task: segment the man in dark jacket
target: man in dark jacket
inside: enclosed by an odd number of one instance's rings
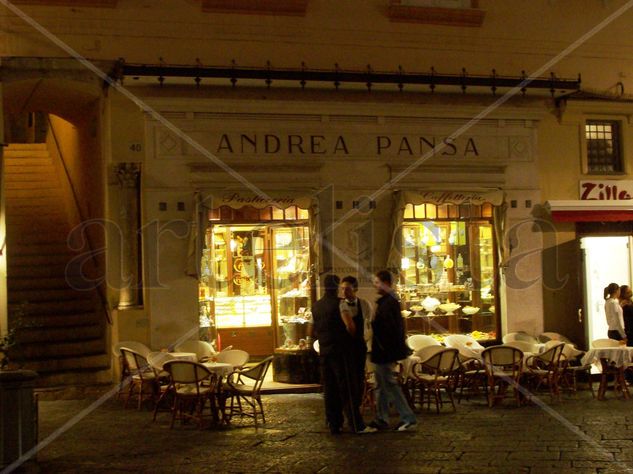
[[[331,434],[340,434],[343,423],[343,411],[345,411],[350,427],[353,432],[360,434],[375,432],[374,428],[366,427],[359,410],[358,404],[353,402],[357,399],[356,389],[359,385],[355,379],[354,362],[353,340],[344,323],[339,308],[340,300],[338,296],[339,278],[335,275],[327,275],[324,280],[325,295],[313,305],[312,310],[315,336],[319,342],[322,377],[324,392],[326,418]]]
[[[380,429],[387,429],[389,417],[389,401],[393,403],[400,416],[400,423],[396,426],[396,431],[414,431],[417,427],[417,420],[404,395],[398,383],[396,373],[396,362],[406,358],[410,354],[410,350],[406,344],[404,322],[401,313],[400,303],[392,288],[392,276],[390,272],[384,270],[378,272],[373,280],[380,297],[377,302],[377,306],[372,324],[373,331],[371,359],[375,366],[375,373],[377,385],[377,408],[376,419],[368,425]]]

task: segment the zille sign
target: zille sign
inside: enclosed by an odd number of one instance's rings
[[[607,180],[597,181],[580,181],[580,200],[627,200],[633,198],[633,181],[629,180]]]

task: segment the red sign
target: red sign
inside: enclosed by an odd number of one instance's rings
[[[633,181],[627,180],[593,180],[591,181],[580,181],[580,200],[628,200],[633,198]]]

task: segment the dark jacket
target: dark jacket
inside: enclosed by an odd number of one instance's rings
[[[371,360],[375,363],[382,364],[395,362],[406,358],[411,352],[405,341],[405,335],[404,322],[401,314],[400,301],[392,294],[388,294],[379,298],[377,302],[377,307],[372,325],[373,331]]]
[[[331,354],[340,354],[350,349],[351,339],[342,320],[339,307],[340,300],[337,296],[331,295],[326,295],[314,304],[312,308],[312,314],[314,322],[314,336],[319,342],[320,354],[324,356]]]

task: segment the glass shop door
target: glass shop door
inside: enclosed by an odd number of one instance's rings
[[[267,356],[274,352],[275,347],[295,345],[307,337],[308,325],[296,323],[302,319],[310,305],[310,262],[309,227],[305,225],[267,224],[243,224],[227,225],[217,224],[207,231],[207,245],[203,256],[201,289],[201,315],[205,315],[211,328],[209,340],[216,339],[216,346],[226,347],[230,345],[236,348],[245,350],[255,356]]]

